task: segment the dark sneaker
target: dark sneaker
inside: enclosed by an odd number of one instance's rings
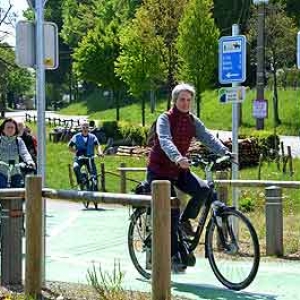
[[[189,220],[185,220],[187,221],[182,221],[180,225],[181,228],[186,235],[191,236],[195,236],[195,233],[191,224]]]
[[[187,267],[182,263],[180,258],[179,255],[174,255],[171,259],[171,270],[173,274],[181,274],[185,273],[185,271]]]

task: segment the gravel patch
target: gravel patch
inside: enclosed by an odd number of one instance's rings
[[[92,286],[78,283],[56,282],[47,282],[42,292],[42,300],[151,300],[151,294],[147,293],[132,291],[125,291],[118,293],[113,294],[109,294],[104,298],[99,296]],[[7,300],[5,299],[14,300],[25,300],[23,292],[22,287],[14,287],[13,291],[10,291],[4,287],[0,287],[0,300]],[[187,298],[173,296],[171,300],[187,300]]]

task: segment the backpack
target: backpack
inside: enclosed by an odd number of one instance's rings
[[[146,146],[149,147],[153,147],[154,145],[155,140],[156,136],[156,130],[157,118],[152,124],[149,129],[147,135],[146,142]],[[193,114],[190,113],[190,117],[191,117],[193,123],[195,124],[195,119],[193,115]],[[166,113],[163,114],[169,115],[167,111]]]

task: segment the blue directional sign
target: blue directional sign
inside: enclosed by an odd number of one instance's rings
[[[219,43],[219,81],[221,84],[240,83],[244,82],[246,79],[246,37],[241,35],[236,36],[225,36],[220,38]]]

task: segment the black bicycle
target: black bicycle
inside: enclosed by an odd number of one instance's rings
[[[214,195],[213,200],[207,200],[200,213],[197,228],[193,237],[187,235],[181,227],[178,232],[181,258],[183,263],[188,267],[196,265],[196,258],[193,252],[201,245],[200,240],[206,224],[206,229],[204,247],[204,255],[208,260],[213,271],[218,280],[226,287],[233,290],[240,290],[246,288],[254,279],[258,270],[260,259],[259,241],[255,230],[249,219],[234,207],[226,205],[218,199],[212,174],[219,167],[224,164],[230,164],[231,158],[227,156],[221,157],[213,156],[209,156],[207,160],[198,155],[192,157],[191,164],[195,166],[205,166],[207,182],[210,188],[213,189]],[[136,208],[132,214],[128,232],[128,244],[130,257],[137,271],[144,277],[148,279],[151,277],[151,242],[152,238],[151,225],[151,213],[149,208]]]
[[[22,178],[20,183],[21,187],[25,187],[25,180],[27,175],[29,175],[34,174],[35,170],[36,170],[34,166],[26,164],[25,162],[15,163],[15,161],[11,159],[8,163],[1,161],[0,160],[0,165],[4,166],[7,170],[6,172],[7,180],[6,188],[11,188],[11,182],[12,172],[15,168],[17,171],[17,173],[21,174]],[[23,235],[25,235],[25,219],[23,214],[22,218],[23,230]],[[1,221],[1,217],[0,220],[0,239],[2,239]],[[0,204],[0,216],[2,212],[2,208]],[[1,251],[1,244],[0,246],[0,253]]]
[[[92,170],[92,161],[96,156],[80,156],[76,159],[81,160],[87,161],[87,164],[84,164],[84,166],[81,171],[81,181],[79,185],[80,190],[85,191],[98,191],[98,180],[97,180],[100,175],[101,174],[97,175],[96,176],[90,173],[90,170]],[[83,204],[85,208],[89,208],[90,201],[83,201]],[[93,202],[96,210],[98,209],[98,204],[97,202]]]

